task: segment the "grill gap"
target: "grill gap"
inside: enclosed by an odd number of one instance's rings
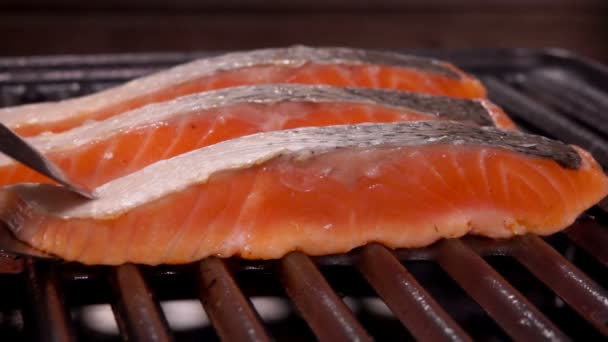
[[[286,291],[302,316],[306,321],[319,340],[347,340],[370,341],[371,337],[355,317],[353,313],[334,291],[328,283],[312,260],[301,252],[292,252],[280,260],[278,265],[280,276]]]
[[[553,248],[556,251],[582,271],[594,281],[605,289],[608,284],[608,279],[607,279],[601,275],[605,272],[605,267],[600,263],[596,257],[577,245],[567,234],[559,233],[545,239]]]
[[[577,222],[570,228],[566,232],[567,237],[587,252],[595,257],[597,261],[606,267],[608,267],[608,251],[605,246],[608,246],[608,231],[605,226],[600,225],[596,222],[591,220],[582,220],[584,221]]]
[[[198,272],[199,297],[211,322],[220,338],[228,340],[246,340],[269,341],[270,339],[263,325],[259,316],[247,298],[241,292],[224,261],[218,258],[212,257],[198,263]]]
[[[281,283],[278,271],[276,268],[276,262],[264,262],[260,265],[254,265],[247,262],[243,263],[236,260],[230,260],[228,264],[233,272],[234,277],[241,290],[245,296],[252,299],[253,305],[271,336],[290,336],[290,339],[301,341],[315,340],[315,336],[310,328],[297,312],[297,309],[287,294]]]
[[[371,244],[362,248],[358,256],[357,264],[360,271],[390,309],[418,340],[428,339],[437,340],[470,341],[471,339],[439,305],[417,281],[410,273],[388,249],[378,244]]]
[[[499,256],[492,256],[483,258],[504,277],[534,305],[542,311],[551,321],[562,329],[566,335],[589,340],[595,340],[602,335],[598,333],[590,323],[586,321],[580,316],[566,303],[553,293],[554,292],[533,275],[527,269],[512,258]]]
[[[375,291],[366,280],[364,276],[356,265],[359,257],[359,253],[363,249],[359,249],[351,254],[347,264],[324,266],[320,268],[323,275],[335,292],[340,296],[363,326],[372,337],[377,340],[385,340],[390,339],[407,341],[411,341],[415,340],[410,329],[400,322],[394,313],[386,304],[386,300],[378,297]],[[377,268],[384,268],[383,264],[377,264]]]
[[[427,290],[445,311],[475,340],[492,340],[509,341],[508,337],[504,332],[470,296],[436,263],[432,261],[407,261],[405,264],[407,268],[421,285]]]

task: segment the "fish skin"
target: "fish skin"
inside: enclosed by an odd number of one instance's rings
[[[71,178],[89,187],[95,187],[113,179],[135,171],[155,161],[226,139],[257,132],[305,126],[332,125],[365,122],[421,120],[434,118],[456,120],[481,125],[492,125],[513,130],[515,126],[505,113],[486,99],[460,99],[407,92],[367,88],[348,88],[314,85],[278,84],[234,87],[184,96],[174,100],[153,104],[121,114],[106,120],[81,126],[65,132],[26,138],[28,142],[62,168]],[[23,182],[52,182],[44,176],[31,172],[10,158],[0,155],[0,186]],[[322,117],[318,117],[320,113],[327,113]]]
[[[207,90],[247,84],[268,83],[298,83],[389,88],[468,98],[484,98],[487,92],[481,83],[448,63],[431,59],[386,52],[341,48],[313,48],[296,46],[294,47],[237,52],[201,59],[131,81],[119,86],[86,96],[59,101],[12,107],[0,109],[0,121],[23,136],[31,136],[46,132],[61,132],[80,125],[89,120],[101,120],[150,103],[166,101],[180,96]]]
[[[567,227],[582,212],[608,194],[608,179],[591,155],[579,148],[533,135],[443,121],[416,122],[307,128],[261,133],[227,141],[156,163],[138,172],[98,187],[100,199],[87,203],[59,187],[37,184],[9,186],[0,191],[0,216],[18,239],[44,252],[88,264],[116,264],[131,262],[150,264],[191,262],[210,255],[233,256],[256,259],[278,258],[295,249],[311,255],[342,253],[372,241],[383,243],[392,248],[425,246],[441,238],[455,238],[469,233],[496,238],[502,238],[528,233],[546,235]]]

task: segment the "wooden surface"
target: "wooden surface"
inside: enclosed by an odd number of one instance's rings
[[[0,3],[0,55],[26,55],[144,51],[225,50],[288,45],[298,43],[316,45],[345,45],[376,48],[408,48],[529,47],[533,48],[561,47],[608,63],[608,1],[594,0],[538,0],[534,1],[514,0],[463,0],[459,1],[419,0],[407,2],[392,0],[368,1],[359,0],[317,1],[313,0],[269,1],[205,1],[183,0],[171,2],[155,0],[120,1],[116,0],[94,1],[60,0],[53,1],[31,0],[5,0]]]

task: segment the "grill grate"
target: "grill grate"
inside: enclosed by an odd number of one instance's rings
[[[150,267],[131,265],[116,267],[87,267],[78,264],[40,261],[0,254],[0,335],[4,340],[109,341],[117,340],[158,341],[211,339],[242,340],[309,340],[315,337],[322,340],[420,339],[435,340],[537,340],[600,339],[608,336],[608,299],[606,273],[608,265],[608,204],[601,203],[566,231],[546,238],[523,236],[503,242],[472,237],[442,241],[428,248],[391,251],[379,244],[370,244],[348,254],[314,258],[295,252],[277,261],[255,262],[209,258],[190,265]],[[489,51],[417,51],[450,60],[477,74],[488,87],[491,98],[502,107],[525,129],[576,144],[590,150],[604,166],[608,165],[608,69],[560,51],[493,50]],[[75,56],[0,59],[0,106],[60,99],[89,93],[200,55],[195,53]],[[117,329],[95,327],[87,309],[102,304],[110,305],[105,317],[115,322]],[[197,300],[207,315],[194,311],[173,315],[165,304],[175,300],[183,306]],[[200,318],[196,324],[179,329],[175,316],[179,319],[195,316]]]

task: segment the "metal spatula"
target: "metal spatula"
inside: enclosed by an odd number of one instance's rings
[[[40,173],[64,186],[73,192],[89,199],[94,199],[95,197],[91,190],[84,186],[72,180],[60,169],[32,146],[6,126],[0,123],[0,151],[19,162]]]

